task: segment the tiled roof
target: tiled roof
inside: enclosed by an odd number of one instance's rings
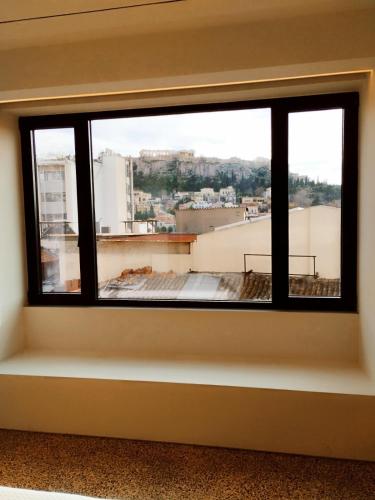
[[[41,260],[42,264],[48,263],[51,262],[55,262],[59,260],[59,256],[49,250],[44,248],[42,248],[41,251]]]
[[[153,273],[147,274],[129,274],[109,281],[101,287],[100,296],[104,298],[151,299],[208,300],[241,300],[266,301],[271,299],[272,284],[270,275],[252,272],[248,273],[187,273],[183,274],[169,273]],[[340,280],[297,276],[292,276],[289,281],[291,295],[308,296],[323,296],[336,297],[340,295]]]
[[[304,296],[333,297],[339,297],[341,293],[340,280],[338,279],[329,279],[300,276],[291,276],[289,279],[289,291],[290,295]]]

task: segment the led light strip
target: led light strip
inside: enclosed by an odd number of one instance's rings
[[[116,91],[87,93],[52,96],[5,99],[0,99],[0,104],[12,104],[34,102],[64,100],[87,99],[101,97],[111,97],[142,94],[163,93],[194,90],[215,89],[241,88],[241,86],[253,86],[263,84],[281,83],[311,81],[322,79],[339,78],[362,76],[364,77],[373,74],[373,70],[369,68],[364,69],[338,72],[314,74],[276,78],[256,79],[252,80],[190,85],[165,87],[159,88],[133,89]]]

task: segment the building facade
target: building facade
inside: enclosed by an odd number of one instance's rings
[[[39,221],[42,233],[54,226],[56,232],[60,233],[71,232],[78,233],[78,215],[77,200],[76,169],[74,157],[66,157],[62,158],[38,159],[37,162],[39,200]]]
[[[201,234],[211,231],[216,227],[243,221],[245,220],[245,208],[241,207],[234,207],[226,208],[223,207],[219,208],[206,208],[198,209],[176,210],[176,232]]]
[[[133,167],[131,158],[126,158],[109,150],[104,150],[93,163],[95,194],[95,207],[96,229],[98,233],[125,233],[125,222],[134,219]],[[78,233],[78,218],[76,172],[75,159],[69,156],[62,158],[38,159],[39,219],[42,233],[53,227],[55,233]]]
[[[108,149],[98,156],[93,163],[95,194],[95,211],[96,229],[98,233],[106,233],[121,234],[129,230],[130,225],[125,223],[134,219],[133,167],[131,158],[126,158]]]

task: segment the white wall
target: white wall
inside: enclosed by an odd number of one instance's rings
[[[191,256],[189,253],[189,244],[184,245],[169,243],[146,243],[114,243],[109,241],[107,242],[99,242],[98,247],[98,266],[99,282],[117,277],[126,269],[135,269],[147,266],[151,266],[154,272],[167,272],[172,271],[178,273],[183,273],[188,272],[191,267]]]
[[[244,253],[271,254],[271,219],[267,218],[197,235],[197,241],[191,244],[161,243],[149,243],[102,241],[98,243],[98,264],[99,282],[117,277],[126,269],[135,269],[151,265],[154,272],[166,272],[185,273],[191,270],[197,272],[244,272]],[[325,206],[317,206],[290,212],[290,254],[316,255],[316,270],[322,278],[336,279],[340,277],[340,225],[341,209]],[[76,241],[60,241],[60,266],[61,280],[74,279],[79,277],[79,261]],[[246,256],[246,269],[258,272],[271,272],[271,257]],[[313,274],[313,268],[311,259],[290,259],[290,273]],[[45,240],[44,247],[56,247],[55,243]]]
[[[25,293],[26,287],[25,278],[23,205],[22,200],[21,173],[18,167],[20,155],[17,120],[11,116],[0,114],[0,242],[0,360],[22,347],[24,333],[21,314],[25,299]]]
[[[214,231],[203,234],[197,236],[197,242],[192,244],[193,266],[194,271],[223,272],[242,272],[244,269],[244,253],[262,253],[271,254],[271,219],[267,219],[252,223],[247,223],[229,228]],[[271,259],[267,257],[247,258],[248,269],[261,272],[271,272]]]
[[[97,249],[98,275],[99,284],[100,283],[120,276],[123,271],[127,269],[136,269],[149,266],[156,272],[167,272],[172,271],[176,273],[187,273],[192,267],[192,258],[189,244],[171,243],[159,243],[115,242],[110,241],[99,241]],[[59,254],[60,279],[63,284],[67,280],[80,279],[79,249],[77,245],[77,240],[70,239],[66,240],[62,238],[60,241],[53,239],[48,239],[42,240],[42,247],[58,250]]]
[[[289,254],[302,255],[316,255],[316,271],[322,278],[335,279],[340,278],[341,248],[340,240],[341,226],[341,209],[335,207],[323,206],[315,206],[307,209],[290,211],[289,216]],[[290,258],[289,264],[291,273],[313,273],[312,259]]]
[[[193,267],[194,271],[229,272],[242,272],[244,268],[244,253],[271,254],[271,220],[267,218],[210,232],[197,236],[197,241],[192,245]],[[322,278],[340,278],[340,225],[341,209],[325,206],[316,206],[305,209],[290,211],[289,217],[290,229],[290,254],[307,255],[316,255],[316,270]],[[252,269],[256,272],[271,272],[271,257],[262,257],[248,256],[246,260],[247,270]],[[290,259],[290,273],[297,273],[312,274],[313,270],[311,259]]]
[[[365,90],[362,94],[362,102],[360,110],[360,145],[359,156],[360,160],[359,183],[359,257],[358,261],[359,277],[359,306],[362,340],[362,355],[367,370],[375,377],[375,267],[374,263],[375,233],[374,215],[375,211],[375,171],[374,167],[375,157],[375,81],[373,72]]]
[[[95,209],[95,215],[96,221],[100,223],[100,227],[105,226],[110,228],[109,233],[120,234],[125,233],[125,225],[123,221],[132,218],[132,214],[128,213],[127,204],[129,197],[129,189],[130,187],[127,183],[126,168],[127,160],[118,154],[112,154],[109,152],[104,152],[102,158],[102,162],[94,161],[94,169]]]

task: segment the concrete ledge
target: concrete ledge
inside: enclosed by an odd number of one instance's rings
[[[4,375],[0,376],[0,428],[102,436],[198,444],[357,459],[375,460],[375,428],[372,421],[375,410],[375,398],[367,396],[345,395],[292,391],[152,382]]]
[[[247,388],[257,388],[296,391],[319,392],[338,394],[375,395],[375,382],[356,365],[342,364],[293,364],[287,361],[275,363],[271,360],[220,359],[188,358],[173,358],[175,359],[120,357],[116,355],[101,355],[84,352],[58,352],[30,350],[18,354],[0,362],[0,375],[105,380],[117,380],[139,382],[149,382]]]

